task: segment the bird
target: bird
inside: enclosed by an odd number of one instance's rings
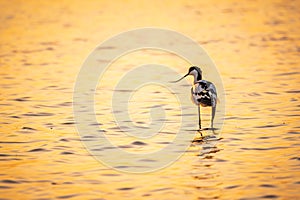
[[[193,86],[191,89],[191,99],[194,104],[198,107],[199,131],[201,131],[201,113],[200,106],[205,107],[211,107],[211,129],[214,130],[213,123],[216,111],[217,101],[217,91],[215,86],[213,83],[206,80],[202,80],[202,72],[200,68],[196,66],[191,66],[188,71],[188,73],[181,78],[172,82],[174,83],[178,82],[183,79],[189,75],[192,75],[194,78]]]

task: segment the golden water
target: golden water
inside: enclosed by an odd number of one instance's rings
[[[0,1],[0,67],[1,108],[0,127],[0,199],[182,199],[299,199],[300,173],[300,105],[299,101],[300,71],[300,38],[299,34],[300,26],[299,1],[196,1],[110,1],[14,1]],[[175,30],[192,38],[205,48],[215,62],[222,77],[226,93],[226,117],[220,141],[215,144],[208,142],[192,142],[188,151],[172,165],[161,170],[143,174],[132,174],[115,171],[96,161],[85,149],[77,133],[73,119],[72,106],[73,87],[81,65],[87,56],[100,42],[120,32],[146,26],[150,26]],[[188,69],[184,60],[151,51],[122,58],[117,62],[124,66],[136,65],[156,59],[157,63],[163,63],[176,66],[183,75]],[[175,136],[167,133],[160,142],[153,141],[137,147],[129,141],[115,141],[127,145],[128,151],[147,151],[159,148]],[[149,120],[145,112],[149,110],[142,106],[129,105],[134,120],[141,120],[146,126]],[[102,83],[109,86],[111,80],[108,75],[102,79]],[[173,104],[167,105],[171,114],[178,112]],[[116,133],[109,129],[105,132],[114,139]],[[113,119],[107,117],[104,122],[111,123]],[[97,112],[101,112],[101,105],[97,105]],[[133,95],[133,101],[142,97]],[[103,103],[108,100],[102,94]],[[151,103],[155,105],[155,97]]]

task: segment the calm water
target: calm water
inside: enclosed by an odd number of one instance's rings
[[[162,3],[158,1],[151,3],[131,1],[125,4],[94,1],[64,1],[42,2],[0,1],[1,14],[0,33],[0,86],[1,90],[0,145],[0,199],[200,199],[299,199],[300,175],[300,105],[299,100],[300,72],[299,1],[248,2],[232,1],[194,1],[181,1]],[[188,150],[178,161],[166,168],[151,173],[139,174],[123,173],[109,168],[95,160],[84,147],[76,130],[72,112],[73,90],[76,77],[85,58],[100,42],[120,32],[146,26],[152,26],[172,29],[191,37],[204,47],[214,60],[222,77],[226,93],[226,112],[225,123],[217,142],[207,141],[192,141]],[[152,62],[172,66],[183,75],[189,66],[184,60],[162,52],[144,51],[125,56],[112,65],[111,70],[102,80],[103,88],[97,88],[95,99],[100,103],[96,105],[97,118],[108,136],[120,147],[133,152],[153,151],[172,141],[178,125],[174,123],[159,138],[142,142],[122,138],[114,126],[114,119],[108,115],[111,111],[109,105],[111,93],[110,85],[132,66]],[[142,126],[147,126],[150,106],[162,104],[166,107],[170,122],[174,122],[178,113],[176,105],[154,87],[149,94],[142,89],[132,100],[135,104],[129,105],[133,120]],[[204,124],[208,125],[209,109],[204,114]],[[137,100],[148,97],[147,106]],[[187,129],[194,125],[192,123],[185,125]],[[121,65],[120,71],[114,70]],[[142,162],[156,162],[146,160]]]

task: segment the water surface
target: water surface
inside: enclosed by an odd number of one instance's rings
[[[299,1],[267,1],[242,2],[233,0],[231,1],[189,1],[151,2],[130,1],[126,4],[94,1],[85,2],[77,1],[52,2],[20,1],[1,1],[0,48],[0,86],[1,90],[0,145],[0,198],[6,199],[205,199],[299,199],[300,173],[300,124],[300,109],[299,96],[300,74]],[[192,37],[202,45],[214,60],[222,77],[226,93],[226,114],[225,123],[218,142],[195,140],[181,158],[169,167],[151,173],[139,174],[128,174],[111,169],[95,160],[85,149],[76,130],[72,110],[72,96],[74,84],[81,65],[87,56],[100,42],[120,32],[145,26],[152,26],[172,29]],[[110,85],[117,81],[119,76],[131,67],[153,61],[173,67],[184,75],[188,67],[186,61],[174,56],[160,52],[146,51],[126,56],[112,65],[120,66],[121,72],[112,66],[102,81],[103,85],[97,89],[95,97],[99,102],[96,106],[97,117],[106,135],[112,139],[118,147],[134,152],[152,151],[161,148],[174,138],[174,133],[178,128],[177,119],[179,112],[172,95],[162,95],[160,88],[149,88],[133,97],[134,104],[129,105],[134,121],[141,126],[146,126],[149,121],[149,108],[154,105],[162,105],[166,108],[170,126],[156,139],[144,141],[122,138],[111,117],[106,115],[112,111],[108,105],[111,93]],[[204,123],[209,124],[209,110],[204,110]],[[194,122],[184,125],[188,129],[194,126]],[[137,101],[143,99],[148,101],[146,105]],[[155,160],[141,160],[141,162],[155,162]]]

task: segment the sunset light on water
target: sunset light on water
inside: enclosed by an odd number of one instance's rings
[[[207,1],[76,1],[2,1],[0,3],[0,89],[1,93],[0,138],[0,199],[210,199],[299,199],[300,173],[300,105],[299,101],[300,71],[300,24],[299,1],[239,1],[235,0]],[[217,132],[212,138],[209,131],[203,131],[203,137],[196,131],[198,123],[197,107],[190,102],[190,91],[194,78],[189,77],[173,86],[169,83],[185,75],[193,63],[171,52],[157,49],[145,49],[122,55],[110,63],[109,67],[99,79],[93,92],[96,123],[89,123],[91,127],[99,129],[98,135],[79,133],[74,93],[78,75],[89,55],[98,47],[108,51],[120,48],[120,45],[101,47],[102,42],[127,31],[150,28],[168,30],[179,33],[191,39],[204,49],[214,64],[218,74],[213,73],[205,61],[200,67],[203,71],[203,78],[215,82],[219,93],[219,105],[224,105],[224,112],[217,106],[219,117],[225,122],[216,120]],[[173,161],[160,167],[132,172],[126,159],[111,154],[115,165],[97,159],[97,155],[112,151],[108,148],[97,144],[100,135],[107,137],[114,147],[133,154],[145,154],[155,152],[173,143],[177,135],[187,135],[173,152],[175,156]],[[155,78],[159,83],[136,87],[134,91],[116,89],[117,83],[136,67],[148,64],[166,66],[178,73],[178,77],[171,77],[163,71],[147,71],[147,75]],[[141,138],[126,134],[128,121],[148,133],[150,124],[161,123],[165,118],[166,122],[159,133]],[[129,120],[125,118],[117,123],[113,112],[122,114],[122,101],[113,104],[114,94],[126,95],[130,91],[128,102]],[[135,167],[154,166],[162,159],[169,159],[173,154],[162,153],[155,159],[141,158]],[[210,108],[202,108],[202,123],[204,128],[210,126]],[[137,41],[142,44],[151,41],[146,37],[137,37]],[[94,146],[92,155],[86,144],[92,141]],[[177,92],[187,96],[184,104],[178,96]],[[145,77],[143,71],[135,73],[137,77]],[[178,91],[173,92],[166,86],[175,87]],[[109,62],[103,57],[96,62]],[[169,45],[178,46],[179,40]],[[133,85],[138,79],[130,79]],[[186,53],[193,50],[187,47]],[[189,145],[181,149],[182,145]]]

